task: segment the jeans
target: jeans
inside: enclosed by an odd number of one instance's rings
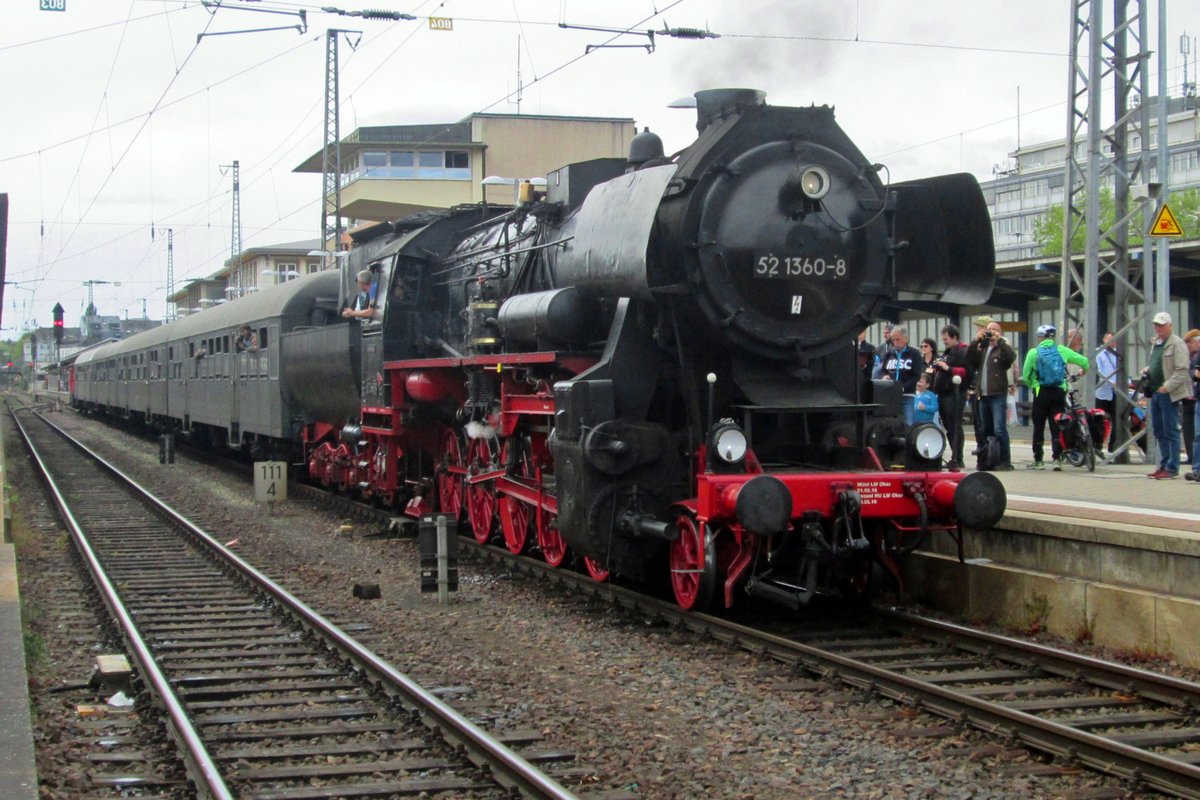
[[[1181,444],[1179,424],[1179,404],[1172,401],[1169,394],[1155,391],[1151,396],[1151,406],[1150,413],[1153,434],[1159,448],[1160,457],[1159,468],[1173,474],[1177,474],[1180,466],[1180,450]]]
[[[1011,464],[1010,442],[1007,427],[1007,415],[1006,394],[980,396],[978,403],[981,434],[984,440],[989,436],[996,436],[1001,446],[1001,464]]]
[[[903,394],[903,412],[905,423],[911,427],[914,423],[915,401],[915,395]]]
[[[1192,454],[1200,454],[1200,424],[1193,424],[1196,431],[1196,436],[1193,441],[1192,450]],[[1200,423],[1200,407],[1200,401],[1194,405],[1193,413],[1194,423]],[[1192,471],[1200,475],[1200,465],[1193,461],[1191,462]]]

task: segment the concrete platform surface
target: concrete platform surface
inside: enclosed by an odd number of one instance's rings
[[[30,711],[14,547],[7,543],[0,543],[0,796],[8,800],[31,800],[39,795],[31,726]]]

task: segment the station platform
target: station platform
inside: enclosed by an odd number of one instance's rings
[[[1131,654],[1172,660],[1200,668],[1200,512],[1200,484],[1182,478],[1190,466],[1182,465],[1179,478],[1158,481],[1147,477],[1157,465],[1142,463],[1140,451],[1132,455],[1133,464],[1098,464],[1094,473],[1067,465],[1061,472],[1024,469],[1033,459],[1027,436],[1013,428],[1013,472],[995,472],[1008,491],[1008,511],[995,530],[967,532],[964,543],[967,566],[958,563],[955,544],[946,536],[931,537],[928,548],[906,564],[906,589],[910,600],[975,621],[996,623],[1022,633],[1048,632],[1068,639],[1085,640]]]
[[[3,522],[3,533],[0,537],[0,796],[8,800],[34,800],[39,794],[33,742],[20,601],[15,550],[11,540],[11,529],[8,499],[5,490],[7,483],[6,464],[2,441],[0,441],[0,506]]]

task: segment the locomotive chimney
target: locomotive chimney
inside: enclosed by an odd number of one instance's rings
[[[765,105],[765,92],[760,90],[727,88],[721,89],[702,90],[695,93],[697,113],[697,130],[702,131],[715,120],[728,113],[741,111],[752,106]]]

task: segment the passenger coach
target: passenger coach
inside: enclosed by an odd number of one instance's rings
[[[313,406],[312,397],[303,398],[305,385],[321,385],[323,412],[346,419],[357,411],[358,360],[351,344],[351,327],[338,319],[338,273],[330,270],[299,278],[272,290],[250,295],[152,330],[81,353],[74,367],[74,404],[84,411],[100,412],[165,429],[176,429],[204,443],[249,449],[289,442],[296,438],[297,410]],[[248,323],[256,335],[258,349],[235,353],[236,330]],[[314,349],[327,354],[330,337],[346,340],[339,351],[350,356],[338,364],[327,357],[305,358]]]

